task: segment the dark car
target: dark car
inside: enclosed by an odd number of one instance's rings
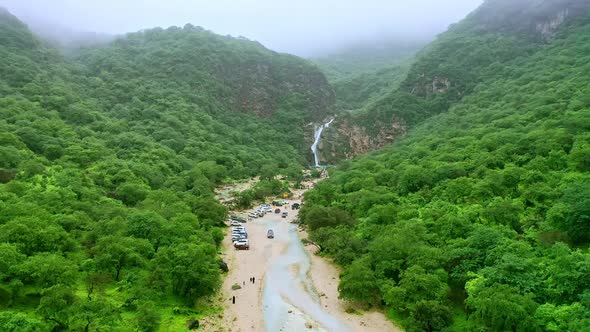
[[[300,208],[300,204],[298,203],[293,203],[292,205],[292,209],[295,210],[301,209]]]
[[[271,239],[274,238],[274,234],[273,230],[269,229],[267,232],[267,238]]]

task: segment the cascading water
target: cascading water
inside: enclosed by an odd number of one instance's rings
[[[319,167],[319,158],[317,149],[321,138],[322,133],[324,129],[329,127],[330,125],[334,120],[335,119],[331,119],[330,121],[319,126],[315,128],[314,137],[314,142],[311,147],[311,149],[314,155],[315,167]]]

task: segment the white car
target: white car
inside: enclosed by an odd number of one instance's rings
[[[234,247],[237,249],[248,250],[249,248],[249,242],[246,238],[246,240],[241,240],[233,242]]]
[[[258,214],[257,214],[253,212],[252,212],[248,214],[248,217],[253,218],[258,218]]]
[[[237,221],[233,220],[234,221],[231,221],[230,225],[233,226],[241,226],[241,223]]]

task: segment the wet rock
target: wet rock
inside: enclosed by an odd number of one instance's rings
[[[199,328],[200,324],[198,319],[194,318],[187,320],[187,327],[189,330],[193,330]]]
[[[229,270],[227,263],[226,263],[221,259],[220,259],[216,261],[221,271],[222,270],[224,272],[228,272]]]

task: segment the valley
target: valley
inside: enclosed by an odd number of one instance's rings
[[[0,332],[113,331],[117,332],[196,331],[222,332],[357,331],[459,332],[470,331],[590,331],[590,2],[583,0],[485,0],[466,16],[430,37],[392,34],[321,54],[314,34],[303,37],[319,54],[305,58],[272,50],[256,40],[217,33],[192,24],[144,29],[107,38],[67,43],[48,31],[39,34],[7,9],[0,8]],[[232,11],[224,7],[213,18],[253,14],[272,18],[272,9]],[[350,17],[379,13],[389,23],[397,13],[368,7]],[[435,7],[414,4],[422,17]],[[269,35],[284,26],[261,29]],[[447,3],[437,15],[457,4]],[[366,33],[367,24],[354,27]]]
[[[212,324],[203,326],[206,331],[299,331],[303,330],[322,331],[398,331],[381,312],[355,313],[347,313],[347,304],[338,299],[338,289],[339,270],[323,258],[317,257],[313,245],[302,245],[302,239],[307,238],[306,234],[295,221],[298,217],[298,210],[281,207],[281,211],[289,212],[285,219],[279,214],[272,212],[261,218],[251,219],[242,224],[248,232],[249,250],[235,250],[229,234],[224,240],[224,258],[228,263],[229,270],[221,290],[224,310],[223,318]],[[300,198],[307,191],[302,189],[293,191],[293,199],[289,199],[289,204],[301,203]],[[316,181],[302,183],[305,188],[312,188]],[[272,239],[267,238],[267,232],[270,228],[275,234]],[[245,216],[247,211],[233,211],[234,214]],[[254,283],[249,279],[254,277]]]

